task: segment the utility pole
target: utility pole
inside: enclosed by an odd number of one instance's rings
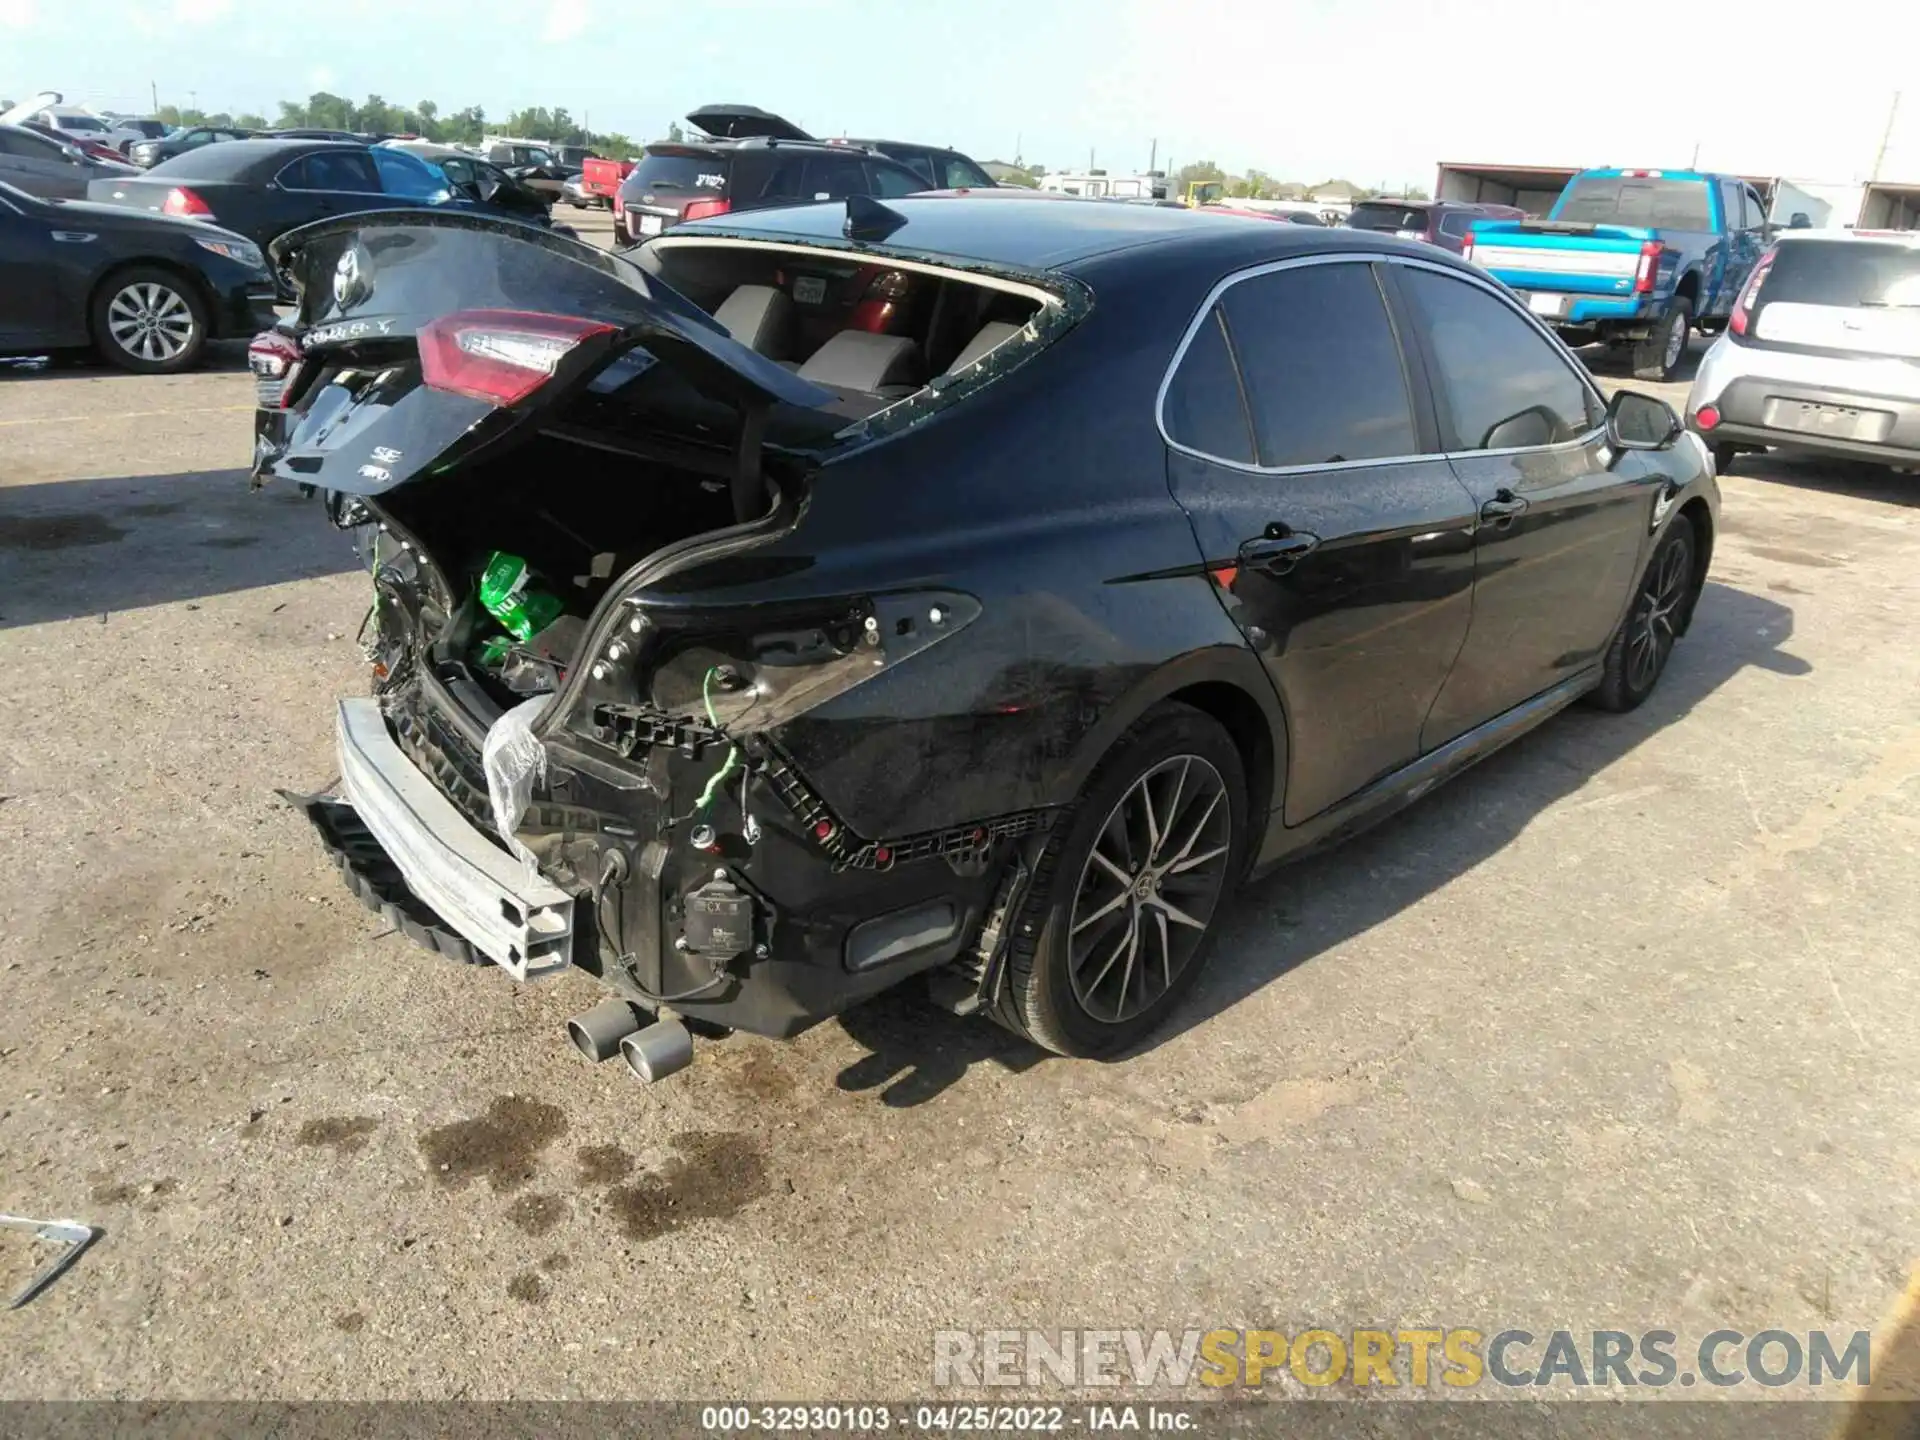
[[[159,103],[157,97],[157,83],[150,80],[150,93],[152,104],[152,111],[156,116],[159,108]]]
[[[1700,141],[1696,140],[1689,166],[1689,170],[1697,170],[1700,147]]]
[[[1870,183],[1879,180],[1894,129],[1902,92],[1896,90],[1893,95],[1886,124],[1870,177]]]
[[[1157,137],[1151,142],[1150,153],[1150,160],[1148,169],[1150,173],[1156,168],[1157,156]]]

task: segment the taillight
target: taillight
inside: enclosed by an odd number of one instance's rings
[[[1472,261],[1475,244],[1475,238],[1470,227],[1463,237],[1461,255],[1464,260]]]
[[[1729,328],[1734,335],[1746,335],[1752,320],[1752,312],[1763,283],[1775,261],[1777,252],[1770,250],[1762,257],[1740,294],[1728,322]]]
[[[1696,423],[1702,431],[1710,431],[1716,428],[1720,422],[1721,416],[1716,406],[1708,404],[1700,407],[1695,416]]]
[[[690,202],[683,211],[682,220],[689,221],[727,213],[732,209],[730,200],[722,198],[697,200]]]
[[[204,217],[213,215],[212,210],[196,192],[186,187],[174,187],[169,190],[162,205],[163,214],[179,217]]]
[[[1636,294],[1648,294],[1654,291],[1661,254],[1664,247],[1659,241],[1649,241],[1642,244],[1633,287]]]
[[[857,303],[849,321],[849,328],[880,334],[889,333],[898,305],[908,295],[911,283],[906,273],[898,270],[887,270],[881,272],[872,282],[861,301]]]
[[[499,310],[458,311],[428,324],[417,335],[424,383],[434,389],[467,396],[508,407],[528,397],[550,378],[566,355],[585,340],[615,330],[611,324],[570,316]]]
[[[624,215],[624,201],[617,188],[612,197],[612,211],[617,221]]]
[[[292,387],[292,381],[302,357],[302,350],[292,338],[277,330],[259,333],[249,344],[247,354],[249,368],[255,377],[257,403],[263,408],[284,408]]]

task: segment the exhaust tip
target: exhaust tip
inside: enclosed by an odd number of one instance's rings
[[[691,1035],[679,1020],[662,1020],[633,1031],[620,1040],[619,1047],[625,1061],[636,1076],[650,1084],[667,1078],[690,1066],[693,1056]]]
[[[568,1034],[575,1047],[591,1062],[598,1063],[610,1059],[620,1050],[622,1041],[642,1026],[642,1017],[631,1003],[614,997],[571,1018],[565,1023]]]

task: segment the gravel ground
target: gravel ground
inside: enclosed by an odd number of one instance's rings
[[[1626,718],[1572,711],[1364,839],[1243,893],[1196,1000],[1151,1050],[1116,1066],[1059,1061],[900,992],[783,1045],[745,1036],[704,1047],[690,1072],[649,1090],[616,1064],[585,1067],[560,1029],[596,992],[577,977],[534,986],[439,961],[390,934],[348,896],[278,789],[329,784],[333,697],[362,691],[363,580],[311,501],[245,489],[250,381],[233,354],[207,372],[164,381],[89,371],[0,374],[0,665],[12,692],[0,764],[0,1210],[97,1222],[105,1238],[38,1302],[0,1321],[0,1396],[29,1397],[852,1397],[925,1393],[935,1328],[1360,1324],[1854,1331],[1887,1312],[1920,1251],[1920,897],[1913,883],[1920,840],[1920,482],[1865,469],[1748,458],[1725,481],[1724,531],[1697,621],[1652,702]],[[25,1276],[27,1248],[3,1241],[4,1280]]]

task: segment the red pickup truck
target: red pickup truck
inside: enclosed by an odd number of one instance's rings
[[[616,199],[621,183],[634,167],[634,161],[619,161],[595,157],[584,160],[581,181],[581,188],[604,203],[608,209],[617,209]]]

